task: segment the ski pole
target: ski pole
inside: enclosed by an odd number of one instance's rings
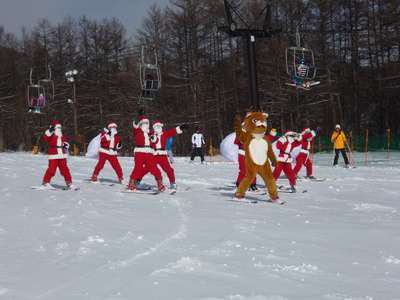
[[[391,128],[387,129],[387,159],[390,159],[390,151],[391,135],[391,129],[389,129]]]
[[[368,129],[366,129],[365,132],[365,165],[369,164],[368,163]]]
[[[350,163],[354,168],[355,166],[355,161],[353,153],[348,143],[347,142],[346,140],[345,145],[346,147],[348,152],[349,152],[350,159]]]

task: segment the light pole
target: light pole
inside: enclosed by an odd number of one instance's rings
[[[75,78],[77,74],[78,76],[78,71],[75,69],[72,70],[68,71],[65,74],[65,75],[67,82],[72,84],[73,88],[73,100],[69,99],[68,98],[68,103],[72,103],[73,105],[74,129],[74,134],[76,138],[78,135],[78,120],[77,116],[76,89],[76,83]]]

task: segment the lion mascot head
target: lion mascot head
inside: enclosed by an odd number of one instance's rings
[[[245,117],[243,122],[242,125],[242,130],[249,134],[251,134],[255,137],[263,137],[265,134],[267,130],[267,122],[268,114],[263,112],[249,112]]]

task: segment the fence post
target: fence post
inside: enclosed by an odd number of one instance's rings
[[[368,163],[368,135],[369,133],[367,128],[365,131],[365,165],[369,164]]]
[[[390,153],[391,137],[391,130],[389,127],[387,130],[387,159],[390,159]]]

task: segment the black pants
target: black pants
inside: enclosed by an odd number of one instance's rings
[[[203,150],[202,148],[198,148],[196,147],[192,149],[191,157],[191,161],[193,161],[196,156],[200,156],[201,160],[202,163],[204,161],[204,157]]]
[[[346,151],[343,147],[343,149],[335,149],[335,154],[333,166],[334,164],[334,166],[338,164],[339,154],[340,153],[341,153],[345,163],[347,166],[349,163],[349,162]]]

